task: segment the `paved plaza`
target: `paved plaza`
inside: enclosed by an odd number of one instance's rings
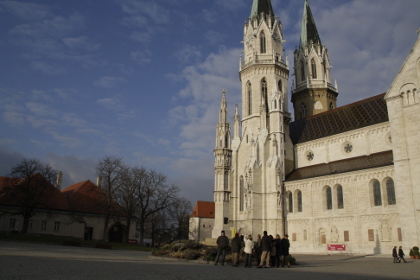
[[[296,255],[299,265],[288,268],[275,268],[265,269],[224,266],[181,261],[170,261],[148,257],[150,253],[145,252],[74,247],[16,242],[10,242],[0,241],[0,279],[21,280],[52,279],[56,280],[83,279],[175,279],[179,280],[186,279],[314,279],[326,280],[331,279],[419,279],[420,273],[420,260],[407,259],[407,263],[394,264],[391,257],[386,258],[382,256],[378,257],[335,255]]]

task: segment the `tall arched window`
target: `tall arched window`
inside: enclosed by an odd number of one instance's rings
[[[337,208],[339,209],[343,209],[344,207],[343,193],[343,189],[341,185],[340,184],[337,188]]]
[[[301,81],[304,81],[305,79],[305,74],[304,63],[305,62],[301,61],[300,66],[301,70],[300,68],[301,72]]]
[[[279,80],[278,83],[278,91],[282,92],[283,90],[282,80]]]
[[[332,194],[331,187],[327,187],[326,190],[326,194],[325,192],[326,198],[326,206],[327,210],[331,210],[332,208]]]
[[[396,199],[395,192],[394,183],[393,179],[388,179],[386,182],[386,186],[388,202],[388,205],[395,205],[396,203]]]
[[[261,84],[261,93],[262,97],[264,100],[265,106],[266,104],[266,110],[268,114],[268,104],[267,83],[265,79],[262,79]]]
[[[330,101],[329,108],[331,110],[335,109],[334,108],[332,101],[331,103]]]
[[[249,82],[248,81],[246,89],[247,95],[247,111],[248,115],[251,115],[252,113],[252,94],[251,83]]]
[[[315,59],[313,58],[312,57],[311,64],[312,78],[315,79],[317,78],[317,73]]]
[[[303,192],[299,191],[297,193],[297,210],[298,212],[302,212],[302,193]]]
[[[240,178],[240,202],[239,200],[240,206],[240,211],[243,211],[244,209],[244,180],[242,175]]]
[[[289,213],[293,213],[293,197],[292,192],[289,192],[288,195],[288,209]]]
[[[262,54],[266,53],[266,42],[265,33],[262,31],[260,34],[260,51]]]
[[[373,183],[373,190],[374,206],[378,206],[382,205],[381,192],[380,185],[379,181],[375,180]]]
[[[301,105],[301,117],[302,119],[307,117],[307,113],[306,106],[303,102]]]

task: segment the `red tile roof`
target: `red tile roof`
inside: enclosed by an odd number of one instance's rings
[[[215,216],[215,204],[214,202],[202,201],[197,201],[192,213],[190,216],[191,217],[210,218],[214,218]]]

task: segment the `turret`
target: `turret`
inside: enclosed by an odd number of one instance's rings
[[[338,89],[331,84],[330,71],[330,63],[327,48],[321,44],[321,40],[316,27],[315,21],[310,8],[308,0],[305,0],[304,6],[299,46],[294,53],[294,74],[296,79],[292,89],[292,101],[294,108],[295,116],[295,120],[297,120],[336,108],[336,102],[338,94]]]

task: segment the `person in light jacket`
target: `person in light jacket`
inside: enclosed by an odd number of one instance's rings
[[[252,264],[252,254],[254,247],[254,243],[252,240],[252,236],[250,233],[245,241],[245,246],[244,250],[245,254],[245,268],[251,268]]]

